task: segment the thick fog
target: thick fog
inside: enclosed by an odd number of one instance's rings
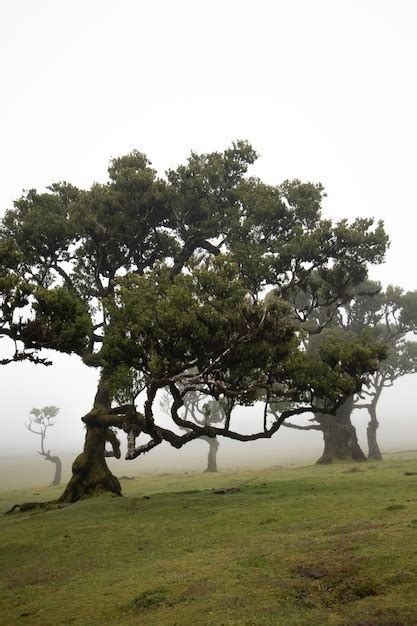
[[[417,215],[415,187],[415,147],[417,143],[417,86],[415,76],[417,7],[413,1],[358,0],[335,2],[328,0],[281,2],[155,0],[151,2],[97,0],[64,2],[19,0],[0,7],[0,56],[2,60],[0,217],[25,188],[42,189],[52,181],[66,180],[83,188],[105,179],[108,160],[136,148],[146,153],[160,173],[186,159],[190,150],[203,151],[222,150],[236,137],[250,140],[261,156],[251,172],[273,184],[289,178],[323,182],[327,192],[325,215],[334,218],[368,216],[383,219],[392,242],[384,265],[371,269],[370,277],[411,290],[417,289],[415,254]],[[21,457],[32,456],[41,467],[48,465],[36,454],[38,439],[24,427],[31,408],[54,404],[61,409],[45,445],[68,459],[82,447],[83,433],[80,417],[90,409],[98,373],[75,358],[52,354],[53,366],[45,367],[21,363],[1,367],[0,451],[2,473],[9,472],[10,480],[24,465]],[[322,449],[321,433],[281,429],[272,440],[247,444],[221,440],[218,461],[220,468],[315,461]],[[385,391],[379,406],[381,451],[417,448],[416,376],[407,376]],[[204,468],[207,445],[200,440],[178,451],[166,444],[129,464],[120,463],[120,474],[154,470]],[[247,428],[256,418],[257,408],[237,410],[234,418]],[[367,414],[356,411],[354,421],[364,448]]]
[[[13,487],[50,481],[53,474],[50,464],[35,453],[39,448],[39,438],[24,427],[31,408],[51,404],[61,407],[55,426],[48,431],[45,447],[62,457],[64,476],[68,476],[72,461],[83,445],[83,429],[80,417],[89,410],[95,392],[96,372],[86,367],[73,358],[59,355],[53,366],[47,367],[16,364],[2,368],[2,383],[5,391],[4,396],[3,432],[7,435],[0,441],[0,468],[2,476],[1,484]],[[322,455],[323,441],[321,432],[292,430],[282,427],[272,439],[245,443],[219,438],[218,469],[225,469],[261,466],[282,466],[315,462]],[[410,376],[397,380],[394,387],[385,390],[379,406],[379,441],[382,452],[417,449],[417,438],[415,396],[415,377]],[[194,441],[178,450],[165,443],[149,453],[132,461],[109,460],[116,475],[135,475],[149,471],[161,471],[204,470],[207,463],[208,444],[203,441]],[[252,432],[262,426],[262,407],[236,408],[232,421],[242,432]],[[368,420],[367,410],[354,411],[352,422],[356,426],[360,444],[366,451],[366,427]],[[307,424],[312,415],[290,420],[300,425]],[[169,424],[161,409],[157,410],[159,424]],[[122,451],[126,450],[126,436],[122,433]]]

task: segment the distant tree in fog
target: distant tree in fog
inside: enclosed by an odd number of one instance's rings
[[[348,333],[359,337],[365,333],[386,344],[387,358],[381,361],[378,368],[366,377],[360,392],[349,397],[337,411],[335,416],[316,412],[309,425],[304,426],[288,422],[283,425],[289,428],[322,431],[324,439],[325,449],[318,463],[327,463],[333,460],[365,460],[365,456],[360,448],[355,429],[351,422],[351,414],[355,409],[364,408],[368,410],[370,419],[367,427],[368,459],[381,460],[382,456],[377,440],[378,421],[377,416],[377,407],[384,389],[392,386],[397,379],[405,375],[417,372],[417,342],[408,340],[407,335],[417,330],[417,291],[405,293],[400,287],[389,286],[384,292],[379,283],[368,280],[358,285],[352,294],[352,298],[342,305],[319,338],[313,338],[312,343],[323,340],[327,332],[339,331],[341,337]],[[313,312],[319,323],[320,315],[317,309]],[[306,298],[306,294],[298,294],[298,298]]]
[[[211,425],[223,423],[229,419],[234,406],[234,402],[233,398],[223,398],[218,400],[212,399],[197,391],[193,391],[188,393],[184,396],[182,416],[184,420],[192,419],[195,424],[204,427],[210,427]],[[200,438],[207,442],[209,446],[207,461],[206,472],[218,472],[217,455],[220,445],[217,435],[211,436],[207,435]],[[170,414],[171,394],[165,393],[161,402],[161,406],[166,414]]]
[[[48,429],[49,429],[55,425],[55,419],[60,410],[58,407],[52,406],[46,406],[41,409],[33,408],[30,412],[30,416],[26,423],[26,428],[31,432],[40,436],[40,449],[37,453],[45,458],[44,459],[49,461],[55,464],[55,473],[51,485],[54,486],[61,484],[62,466],[60,458],[55,455],[51,455],[51,451],[45,449],[45,441]]]
[[[417,291],[405,293],[400,287],[389,286],[385,292],[381,290],[378,295],[379,309],[368,295],[363,295],[357,303],[357,311],[351,322],[358,328],[367,325],[378,338],[386,342],[388,349],[387,359],[381,362],[379,369],[368,376],[366,384],[355,399],[353,408],[364,408],[368,410],[369,422],[367,427],[368,453],[368,458],[375,460],[381,460],[382,456],[377,439],[377,432],[379,425],[377,417],[377,407],[384,389],[393,386],[396,380],[408,374],[417,373],[417,342],[406,339],[408,334],[417,332]]]

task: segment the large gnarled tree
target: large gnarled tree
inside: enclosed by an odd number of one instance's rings
[[[198,437],[226,436],[243,441],[272,436],[287,417],[309,410],[317,397],[327,399],[324,408],[330,410],[360,386],[365,372],[375,370],[383,351],[377,341],[352,341],[350,354],[334,345],[319,356],[306,354],[301,343],[300,328],[285,298],[296,286],[305,290],[317,273],[326,287],[322,310],[334,310],[366,276],[366,264],[381,262],[388,241],[381,225],[373,227],[372,220],[333,223],[321,217],[322,186],[295,180],[273,187],[245,175],[257,156],[249,144],[240,141],[222,153],[192,154],[186,164],[168,172],[165,178],[158,177],[143,154],[134,152],[110,162],[108,182],[82,191],[67,183],[54,184],[43,194],[30,189],[6,214],[1,225],[0,249],[17,251],[5,271],[26,288],[29,310],[25,316],[5,315],[0,331],[34,354],[43,348],[78,355],[86,366],[98,368],[99,378],[93,407],[82,419],[87,429],[84,450],[73,464],[73,476],[60,500],[69,502],[104,489],[120,495],[120,484],[107,467],[106,455],[120,456],[120,445],[114,429],[126,432],[128,439],[128,458],[134,458],[166,440],[177,448]],[[248,435],[232,427],[230,415],[222,428],[197,424],[178,415],[186,394],[198,391],[217,400],[232,398],[235,405],[265,401],[261,427]],[[143,384],[144,405],[139,412],[133,400],[121,405],[114,401],[131,376],[139,376]],[[170,388],[172,428],[165,428],[155,421],[154,406],[159,389]],[[278,399],[292,402],[292,407],[273,418],[269,409]],[[274,286],[274,297],[266,300],[263,295],[268,284]],[[136,438],[143,432],[149,440],[136,446]]]

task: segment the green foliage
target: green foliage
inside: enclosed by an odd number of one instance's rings
[[[28,297],[31,291],[28,283],[20,278],[16,271],[19,264],[20,256],[18,248],[12,240],[0,241],[0,325],[6,321],[11,321],[11,317],[14,310],[22,308],[28,304]]]
[[[218,357],[218,363],[210,369],[210,378],[225,382],[245,378],[249,379],[269,369],[275,361],[291,349],[295,338],[295,326],[287,304],[275,301],[267,306],[249,301],[246,293],[239,281],[236,268],[222,257],[217,257],[211,263],[193,271],[193,275],[178,275],[171,283],[168,270],[150,273],[143,276],[130,276],[120,280],[117,292],[116,306],[109,307],[109,314],[113,320],[112,332],[107,334],[102,350],[102,356],[107,364],[114,366],[123,361],[141,372],[150,379],[162,381],[184,373],[192,366],[202,373]]]
[[[366,329],[378,340],[385,342],[387,349],[387,357],[380,366],[377,378],[373,381],[374,385],[392,384],[395,379],[406,374],[417,371],[416,365],[417,343],[407,340],[408,333],[417,331],[417,292],[405,292],[399,287],[389,285],[384,293],[379,284],[368,281],[357,287],[355,297],[346,307],[348,316],[347,323],[354,332],[359,333]]]
[[[239,186],[249,166],[256,160],[257,156],[253,148],[245,141],[238,141],[222,153],[200,154],[192,153],[186,164],[168,172],[167,177],[174,193],[175,215],[179,232],[182,237],[187,239],[194,238],[201,241],[219,236],[220,232],[225,232],[237,224],[239,205]]]
[[[28,281],[21,277],[17,271],[21,257],[17,248],[14,242],[10,240],[0,241],[0,337],[5,336],[13,340],[15,339],[15,334],[14,329],[24,327],[25,323],[23,320],[25,308],[29,305],[31,295],[34,287]],[[7,364],[14,361],[29,359],[35,362],[46,362],[40,359],[32,352],[27,351],[26,347],[20,350],[15,341],[14,343],[15,352],[6,358],[0,359],[0,364]],[[19,315],[19,321],[17,321]]]
[[[111,398],[118,404],[134,404],[137,397],[146,386],[142,374],[124,363],[113,368],[108,378],[108,386]]]
[[[64,183],[50,185],[48,192],[40,194],[32,189],[14,203],[14,210],[6,212],[2,225],[2,231],[3,237],[12,239],[20,252],[21,260],[41,271],[49,265],[67,259],[69,255],[68,247],[75,238],[75,227],[72,217],[71,209],[80,196],[77,189],[71,185]]]
[[[310,339],[307,351],[301,352],[287,364],[287,369],[291,372],[296,383],[296,387],[303,388],[309,393],[308,397],[315,403],[319,402],[321,407],[330,409],[341,399],[358,391],[370,372],[374,372],[379,367],[380,361],[386,357],[386,349],[384,344],[372,338],[369,333],[365,332],[360,336],[338,329],[328,329]],[[287,400],[297,400],[297,392],[292,396],[288,395]]]
[[[34,319],[28,322],[21,332],[21,337],[23,341],[31,346],[49,348],[61,352],[82,354],[87,347],[90,340],[92,325],[90,314],[84,303],[69,289],[62,287],[58,287],[51,289],[37,288],[34,292],[34,298],[33,309],[35,313]]]
[[[337,340],[324,349],[323,355],[331,367],[339,367],[339,352],[342,347],[346,350],[345,338],[350,338],[353,352],[344,363],[346,370],[366,388],[355,405],[359,408],[365,407],[373,411],[373,416],[384,387],[391,386],[398,377],[417,372],[417,342],[408,339],[408,334],[417,330],[417,292],[404,292],[400,287],[389,285],[384,292],[378,282],[365,280],[349,290],[350,296],[342,303],[337,302],[329,325],[327,321],[326,311],[316,306],[318,301],[324,302],[327,289],[318,272],[307,290],[295,291],[293,298],[295,310],[304,314],[307,320],[303,327],[308,331],[317,330],[321,326],[328,326],[318,337],[310,337],[308,344],[308,352],[315,351],[325,338],[333,335]],[[358,386],[352,393],[360,390]],[[376,351],[373,357],[372,352],[376,347]]]
[[[400,323],[407,328],[413,332],[417,332],[417,291],[412,292],[408,292],[404,294],[401,300],[401,314]]]
[[[2,275],[17,268],[19,263],[20,257],[19,251],[17,247],[13,241],[7,239],[3,241],[0,240],[0,270]]]
[[[408,341],[404,339],[400,339],[393,345],[389,346],[388,355],[386,360],[381,366],[381,371],[388,381],[392,383],[396,379],[402,376],[409,374],[417,373],[417,341]]]

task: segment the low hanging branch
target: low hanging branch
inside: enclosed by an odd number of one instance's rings
[[[275,420],[268,429],[265,424],[263,430],[252,434],[245,434],[234,431],[227,427],[221,428],[210,425],[203,426],[195,424],[194,422],[181,418],[178,413],[178,409],[183,405],[183,400],[181,394],[176,385],[172,383],[170,386],[170,391],[174,401],[171,407],[171,412],[172,418],[175,424],[180,427],[189,429],[194,432],[197,436],[206,436],[210,437],[223,436],[240,441],[253,441],[264,438],[270,438],[276,432],[277,432],[286,419],[292,416],[302,414],[312,410],[312,406],[305,406],[293,408],[282,412]]]
[[[154,420],[153,407],[157,390],[155,386],[149,388],[144,406],[145,410],[144,414],[140,412],[132,405],[114,406],[105,417],[101,414],[101,422],[106,422],[109,427],[115,427],[123,430],[127,433],[128,443],[126,459],[131,460],[151,450],[166,441],[176,448],[180,448],[193,440],[203,437],[213,438],[221,436],[244,442],[253,441],[272,437],[279,429],[286,419],[296,415],[300,415],[312,410],[312,406],[306,405],[295,407],[282,412],[279,416],[275,415],[274,423],[260,431],[250,434],[244,434],[230,429],[230,417],[233,401],[229,400],[229,404],[224,427],[216,427],[209,423],[196,423],[179,415],[179,411],[184,405],[184,392],[180,391],[177,385],[171,382],[170,390],[173,400],[170,410],[172,419],[175,425],[187,431],[185,434],[179,435],[170,429],[157,425]],[[136,438],[142,433],[151,437],[150,441],[140,446],[136,446]],[[94,416],[88,415],[83,418],[85,422],[90,424],[95,422]]]
[[[184,389],[181,389],[176,385],[181,393],[183,416],[184,420],[191,419],[198,425],[203,427],[225,422],[225,428],[229,430],[232,411],[235,405],[235,399],[232,397],[214,398],[198,390],[193,391],[189,391],[184,394]],[[206,472],[217,472],[217,455],[220,444],[217,437],[207,436],[200,437],[209,445],[207,461]],[[170,394],[166,390],[160,404],[166,415],[171,416]]]

